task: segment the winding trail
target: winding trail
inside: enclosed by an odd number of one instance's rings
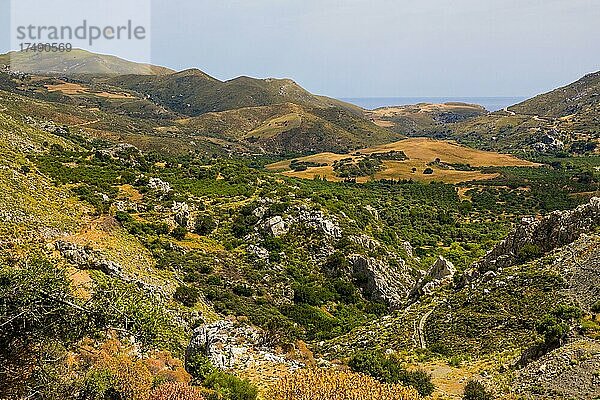
[[[79,124],[71,125],[71,127],[78,127],[91,125],[97,123],[101,121],[101,119],[96,119],[96,120],[83,123]]]
[[[425,335],[425,325],[429,317],[435,309],[436,305],[434,305],[433,308],[423,315],[420,319],[417,326],[415,319],[416,335],[415,335],[418,340],[418,346],[422,349],[426,349],[427,347]]]
[[[508,107],[506,107],[502,110],[505,112],[511,115],[511,116],[515,116],[516,114],[515,112],[508,110]]]

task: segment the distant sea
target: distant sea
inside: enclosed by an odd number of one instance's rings
[[[491,112],[500,110],[504,108],[525,101],[526,97],[391,97],[387,98],[343,98],[340,100],[354,104],[366,109],[370,110],[383,107],[391,106],[410,105],[420,103],[435,103],[435,104],[451,102],[460,102],[480,105]]]

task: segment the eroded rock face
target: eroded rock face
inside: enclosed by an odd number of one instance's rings
[[[61,240],[54,243],[54,248],[69,262],[79,269],[88,269],[101,271],[107,275],[135,285],[140,288],[150,293],[164,297],[168,297],[161,287],[151,285],[139,279],[131,277],[125,274],[121,265],[108,259],[99,252],[90,248],[79,246],[75,244]]]
[[[186,351],[186,359],[188,360],[199,354],[207,357],[215,367],[225,370],[236,370],[241,371],[259,366],[274,365],[286,367],[290,370],[294,370],[304,366],[300,363],[286,358],[282,355],[276,353],[274,349],[263,345],[264,332],[258,328],[247,324],[238,322],[232,319],[227,319],[203,325],[195,329],[192,339]]]
[[[352,270],[351,272],[355,279],[357,279],[365,295],[373,300],[385,302],[393,308],[400,307],[405,300],[408,292],[408,288],[414,283],[409,273],[404,260],[398,259],[394,261],[396,265],[392,265],[373,258],[356,254],[348,257],[349,262]]]
[[[311,210],[302,207],[299,208],[296,221],[304,225],[322,231],[324,234],[333,238],[338,239],[342,237],[342,231],[337,222],[326,217],[323,212],[315,210]]]
[[[545,218],[538,220],[531,218],[524,218],[520,226],[504,240],[500,243],[481,260],[473,265],[472,273],[482,274],[488,271],[511,266],[526,261],[528,256],[539,256],[573,242],[579,238],[583,233],[589,232],[600,225],[600,198],[592,198],[589,203],[568,211],[557,211],[550,214]]]
[[[281,216],[275,216],[264,221],[263,228],[270,236],[279,237],[284,235],[288,233],[289,229],[288,225],[286,223]]]
[[[175,223],[189,230],[193,229],[193,221],[191,217],[191,209],[189,205],[185,202],[174,202],[172,207],[172,211],[174,216]]]
[[[158,178],[150,178],[149,180],[148,187],[151,189],[156,190],[163,193],[168,193],[172,190],[170,184]]]
[[[78,246],[72,243],[61,241],[57,241],[55,244],[55,248],[60,252],[63,257],[75,265],[83,269],[92,269],[101,271],[108,275],[118,277],[122,276],[123,273],[121,265],[109,260],[104,259],[94,252],[93,250]]]
[[[293,208],[288,216],[284,216],[278,215],[267,218],[258,223],[257,230],[261,230],[269,235],[277,237],[284,236],[295,227],[300,227],[314,229],[323,233],[328,237],[339,240],[342,236],[342,230],[336,220],[325,216],[323,212],[316,210],[311,210],[303,206]],[[257,218],[264,219],[267,209],[263,206],[254,209],[253,213]]]
[[[453,263],[441,256],[439,256],[435,263],[432,266],[417,283],[411,291],[410,297],[414,299],[424,295],[430,295],[436,289],[452,282],[453,278],[456,273],[456,269]]]

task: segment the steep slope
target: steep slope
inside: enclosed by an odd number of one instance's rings
[[[569,116],[575,114],[590,114],[598,111],[600,106],[600,71],[585,76],[575,82],[547,93],[540,95],[508,108],[509,110],[520,114],[536,115],[542,117],[559,118]]]
[[[175,72],[167,68],[128,61],[115,56],[98,54],[79,49],[74,49],[68,52],[11,52],[0,56],[0,65],[12,65],[15,70],[28,73],[68,75],[84,74],[89,75],[124,75],[128,74],[141,75],[161,75]]]
[[[5,244],[14,241],[20,245],[43,238],[49,239],[74,231],[80,224],[80,219],[87,208],[76,202],[67,191],[56,189],[49,180],[37,173],[33,164],[25,157],[25,153],[41,151],[51,145],[70,146],[63,139],[28,126],[21,121],[2,112],[3,106],[9,106],[4,99],[0,99],[0,232],[2,238],[0,242]]]

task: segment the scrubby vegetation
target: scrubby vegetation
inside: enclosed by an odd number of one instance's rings
[[[333,164],[333,169],[336,175],[341,178],[353,178],[373,175],[382,168],[382,163],[380,159],[375,157],[366,156],[356,159],[352,158],[348,158],[337,161]]]
[[[463,400],[493,400],[494,396],[488,391],[484,384],[480,382],[473,380],[469,380],[466,385],[464,391]]]
[[[353,371],[369,375],[384,383],[395,384],[399,383],[407,387],[412,387],[417,390],[420,395],[424,397],[431,395],[435,388],[431,381],[431,377],[425,372],[421,370],[411,371],[406,370],[397,359],[379,352],[362,352],[354,355],[350,360],[348,364]]]
[[[196,388],[190,387],[188,385],[180,383],[166,383],[153,390],[148,400],[205,400],[202,394],[202,391]]]
[[[275,161],[297,157],[289,164],[296,172],[325,165],[302,160],[303,155],[218,157],[225,151],[212,142],[190,145],[188,139],[176,141],[171,119],[176,111],[160,110],[146,98],[119,114],[110,114],[120,106],[86,96],[61,104],[68,96],[55,92],[46,104],[42,92],[31,93],[42,105],[38,119],[24,118],[32,99],[0,92],[1,161],[0,200],[0,395],[10,398],[156,400],[198,399],[213,400],[298,399],[410,399],[436,392],[427,366],[480,368],[483,359],[491,374],[505,374],[506,357],[521,357],[521,364],[549,353],[575,334],[597,339],[599,305],[589,287],[581,311],[565,293],[573,282],[547,259],[538,244],[528,242],[515,254],[518,264],[493,271],[468,284],[463,273],[500,241],[523,216],[538,217],[586,203],[600,186],[600,158],[556,153],[534,156],[542,167],[485,167],[483,180],[452,185],[434,181],[447,170],[472,171],[469,163],[447,163],[440,159],[413,169],[413,177],[433,180],[430,184],[398,179],[374,180],[384,164],[408,160],[402,151],[358,154],[359,142],[345,142],[343,147],[353,155],[332,165],[341,182],[296,179],[269,172],[262,167]],[[300,365],[321,365],[314,358],[326,357],[334,361],[332,370],[304,369],[285,377],[268,390],[235,370],[216,369],[207,356],[186,352],[193,330],[225,317],[258,327],[259,345],[290,357]],[[304,113],[328,119],[349,132],[363,132],[365,121],[333,107]],[[146,151],[91,138],[79,126],[93,116],[103,120],[95,129],[144,144]],[[441,255],[456,267],[455,276],[441,283],[427,273]],[[293,129],[291,120],[277,121],[277,110],[261,109],[270,129]],[[491,399],[482,383],[468,382],[465,399]],[[416,290],[409,298],[382,295],[382,289],[409,293],[417,281],[428,286],[428,292]],[[568,147],[575,153],[590,153],[594,144],[575,140]],[[72,126],[43,122],[54,115]],[[319,134],[319,123],[311,121],[310,132]],[[94,104],[93,114],[87,115],[84,106]],[[155,145],[164,139],[169,151]],[[228,142],[234,149],[244,138]],[[11,81],[0,81],[1,86],[11,89]],[[235,119],[248,110],[224,117]],[[141,134],[157,131],[156,138]]]
[[[301,370],[290,376],[283,378],[272,387],[269,397],[274,400],[390,400],[403,400],[418,399],[419,395],[414,390],[408,389],[401,385],[383,384],[365,375],[329,370]]]

